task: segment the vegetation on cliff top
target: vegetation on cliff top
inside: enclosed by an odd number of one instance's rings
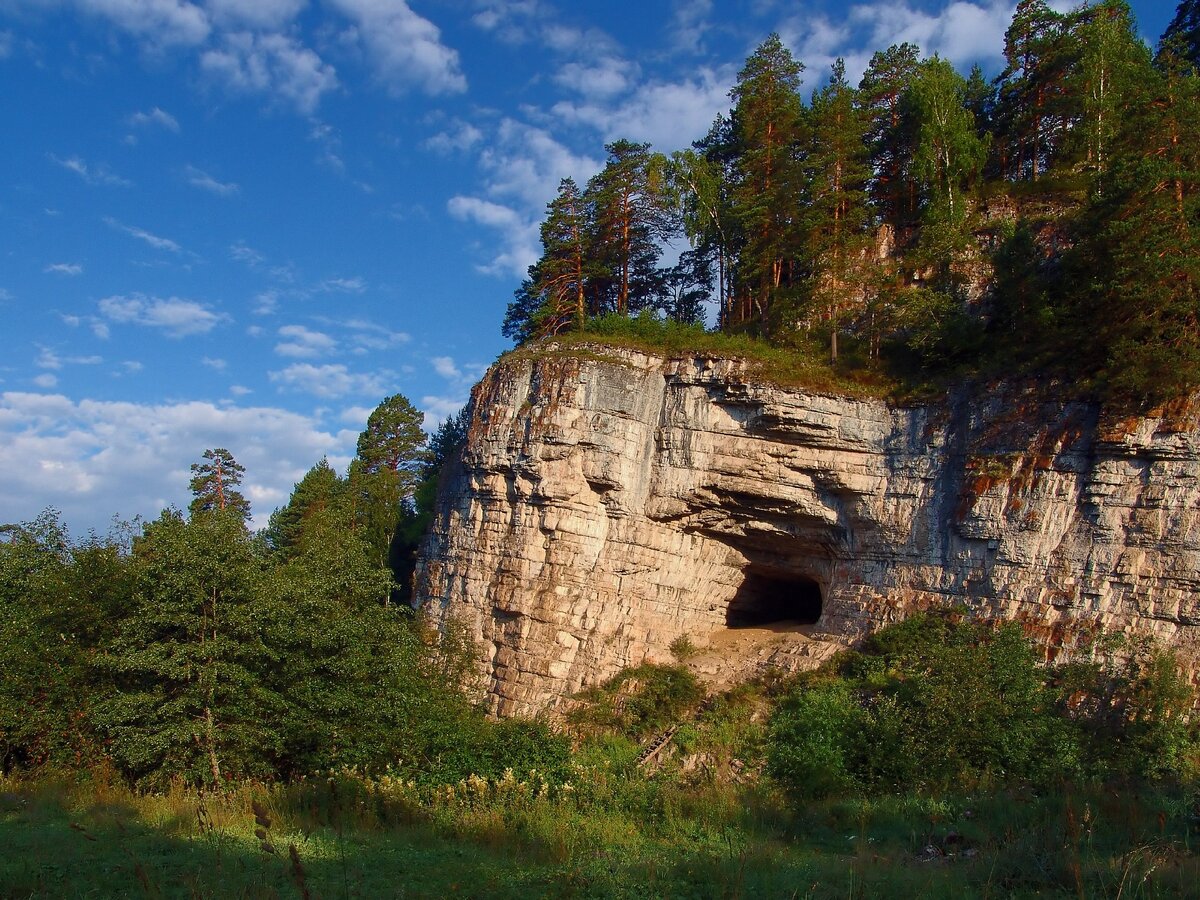
[[[565,179],[541,229],[543,251],[507,310],[503,332],[518,342],[575,331],[614,341],[635,340],[603,319],[638,315],[695,324],[715,305],[717,331],[752,337],[799,359],[789,371],[816,386],[922,382],[963,375],[1056,375],[1076,392],[1128,407],[1155,403],[1200,387],[1200,89],[1193,6],[1187,1],[1153,53],[1142,43],[1124,0],[1107,0],[1058,14],[1041,0],[1020,0],[1006,35],[1005,70],[991,83],[976,69],[965,78],[938,56],[924,59],[911,43],[876,52],[857,88],[848,83],[840,59],[805,105],[800,91],[804,67],[773,34],[747,60],[730,93],[733,106],[693,148],[665,155],[626,140],[610,143],[605,168],[583,187]],[[665,329],[658,336],[670,350],[684,337],[697,350],[698,336]],[[665,247],[682,238],[687,247],[664,266]],[[772,355],[748,343],[729,348],[756,358]],[[643,326],[635,338],[652,342],[656,336]]]

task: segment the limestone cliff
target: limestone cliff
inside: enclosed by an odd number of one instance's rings
[[[1106,423],[1085,403],[1047,403],[1012,391],[924,406],[901,407],[755,383],[740,361],[694,357],[667,359],[628,351],[607,350],[502,359],[475,388],[468,444],[440,499],[436,519],[417,567],[417,596],[436,616],[466,620],[484,647],[492,708],[501,714],[534,713],[630,664],[671,660],[670,645],[682,636],[706,652],[696,665],[717,681],[770,665],[809,667],[883,623],[930,604],[961,604],[984,616],[1019,620],[1052,656],[1079,646],[1099,628],[1155,635],[1195,660],[1200,610],[1200,423],[1193,403],[1168,416]],[[739,643],[739,626],[752,626],[768,639]]]

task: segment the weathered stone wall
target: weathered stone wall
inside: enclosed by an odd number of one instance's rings
[[[502,714],[533,713],[631,663],[670,660],[669,645],[683,635],[699,648],[724,629],[728,609],[749,586],[810,579],[821,585],[822,613],[810,633],[778,646],[756,665],[813,666],[841,646],[912,609],[934,604],[961,603],[981,615],[1017,619],[1054,655],[1078,646],[1099,628],[1154,635],[1194,658],[1200,611],[1200,430],[1192,403],[1171,416],[1102,424],[1086,404],[1048,404],[1014,392],[907,408],[752,383],[738,360],[670,359],[610,350],[506,360],[493,367],[475,391],[469,438],[461,463],[440,498],[436,521],[417,568],[417,597],[437,616],[466,620],[485,649],[492,709]]]

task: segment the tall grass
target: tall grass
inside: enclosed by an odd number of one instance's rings
[[[104,778],[0,782],[0,895],[7,897],[121,896],[212,897],[488,896],[709,897],[1187,897],[1200,875],[1193,849],[1192,796],[1169,786],[1122,791],[1065,784],[1047,795],[1011,788],[982,795],[886,796],[791,804],[764,784],[742,787],[717,781],[690,785],[672,778],[615,775],[598,768],[578,771],[578,782],[552,786],[534,775],[429,787],[349,772],[282,785],[245,784],[218,796],[176,787],[157,795],[136,794]]]

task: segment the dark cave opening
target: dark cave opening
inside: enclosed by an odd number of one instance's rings
[[[803,576],[766,574],[749,570],[727,610],[726,623],[729,628],[761,627],[781,623],[808,625],[815,624],[821,616],[823,601],[820,585],[813,579]]]

